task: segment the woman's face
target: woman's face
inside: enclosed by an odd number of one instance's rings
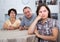
[[[13,18],[17,17],[16,16],[15,12],[13,11],[10,12],[10,17]]]
[[[39,15],[42,15],[41,17],[43,18],[41,19],[45,19],[48,18],[48,11],[45,6],[42,6],[39,11]]]

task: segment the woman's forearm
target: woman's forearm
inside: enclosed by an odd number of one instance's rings
[[[52,30],[52,35],[51,36],[39,35],[39,38],[41,38],[45,40],[49,40],[56,41],[58,34],[58,30],[59,29],[55,28],[53,29]]]
[[[39,38],[41,38],[45,40],[57,41],[55,40],[58,39],[53,36],[48,36],[40,35]]]
[[[8,25],[5,23],[4,22],[3,29],[8,29]]]
[[[36,25],[38,21],[38,19],[35,19],[35,20],[30,26],[28,30],[28,34],[32,34],[33,33],[35,28],[36,28]]]
[[[41,19],[41,16],[39,14],[30,26],[28,30],[28,34],[33,34],[36,27],[37,22]]]

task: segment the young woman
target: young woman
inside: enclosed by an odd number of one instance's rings
[[[36,12],[37,14],[37,16],[35,20],[31,25],[29,28],[28,33],[30,34],[35,33],[38,38],[38,42],[56,42],[56,41],[58,34],[58,27],[57,23],[58,25],[57,20],[51,18],[50,9],[48,8],[49,7],[44,4],[40,4],[37,8]]]

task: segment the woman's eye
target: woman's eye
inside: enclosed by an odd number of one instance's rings
[[[42,11],[39,11],[39,13],[42,13]]]

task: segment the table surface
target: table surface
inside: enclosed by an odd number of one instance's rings
[[[21,32],[20,30],[0,30],[0,42],[4,41],[4,42],[9,39],[9,40],[12,40],[12,39],[22,39],[25,42],[24,40],[27,40],[27,38],[29,38],[29,37],[35,37],[35,35],[28,35],[28,33],[27,30],[22,30]],[[5,40],[5,41],[4,40]],[[11,41],[10,41],[11,42]],[[19,42],[20,42],[20,41]],[[21,41],[22,42],[22,41]],[[26,41],[27,42],[27,41]]]

